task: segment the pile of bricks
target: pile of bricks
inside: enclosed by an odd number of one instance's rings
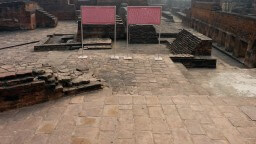
[[[169,45],[170,50],[172,54],[189,54],[197,56],[210,56],[211,54],[212,44],[212,40],[209,38],[197,32],[190,30],[185,30],[185,29],[178,33],[177,37],[175,41]]]
[[[101,89],[103,85],[98,79],[94,78],[92,73],[89,73],[88,69],[82,69],[77,68],[76,70],[72,70],[67,68],[57,69],[53,67],[49,66],[45,66],[39,69],[31,70],[20,70],[16,72],[8,72],[0,73],[0,111],[3,111],[11,109],[18,108],[35,104],[40,103],[65,96],[93,90]]]

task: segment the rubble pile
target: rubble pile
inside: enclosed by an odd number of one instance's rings
[[[59,98],[65,96],[79,93],[88,91],[101,89],[103,85],[101,81],[95,78],[88,68],[76,68],[75,70],[64,67],[60,68],[55,68],[51,66],[45,66],[32,70],[19,70],[15,72],[8,72],[0,73],[0,111],[32,105]]]

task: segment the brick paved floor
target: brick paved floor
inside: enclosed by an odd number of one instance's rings
[[[173,63],[168,57],[168,51],[164,46],[152,45],[131,45],[130,49],[125,49],[125,42],[118,42],[118,55],[122,56],[128,53],[134,57],[133,61],[128,61],[121,59],[117,61],[109,59],[114,50],[100,51],[84,51],[84,54],[88,55],[89,59],[83,60],[76,58],[83,53],[79,51],[53,52],[33,52],[33,44],[12,49],[8,49],[0,51],[0,63],[1,71],[10,70],[12,66],[29,67],[35,67],[41,64],[47,63],[57,66],[61,66],[65,65],[71,67],[81,64],[88,65],[88,67],[94,71],[96,76],[104,80],[109,84],[101,91],[81,94],[37,105],[0,113],[0,143],[3,144],[67,144],[159,144],[256,144],[256,138],[256,98],[239,96],[234,97],[228,96],[228,91],[224,95],[216,93],[211,93],[210,88],[204,85],[207,78],[198,77],[204,84],[196,83],[194,80],[199,72],[197,71],[192,72],[193,79],[178,65]],[[74,23],[65,22],[60,24],[56,29],[41,29],[34,31],[24,32],[14,38],[24,42],[30,33],[36,39],[42,38],[41,31],[46,34],[50,34],[58,30],[62,33],[70,32],[75,29]],[[153,61],[158,47],[164,61]],[[8,37],[13,34],[6,33],[7,37],[1,37],[1,42],[8,44]],[[11,41],[15,41],[11,37]]]

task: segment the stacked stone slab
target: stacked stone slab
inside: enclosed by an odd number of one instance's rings
[[[212,40],[209,38],[195,31],[183,29],[180,33],[178,33],[176,40],[175,39],[173,43],[171,43],[169,47],[172,54],[189,54],[197,56],[210,56],[211,54],[212,44]]]
[[[82,69],[73,70],[65,68],[61,69],[56,69],[52,67],[48,66],[39,69],[31,70],[25,70],[14,72],[6,72],[0,74],[0,111],[3,111],[16,108],[32,105],[59,98],[68,95],[75,94],[92,90],[102,89],[102,83],[98,80],[92,76],[93,75],[87,71],[89,70],[80,70]]]

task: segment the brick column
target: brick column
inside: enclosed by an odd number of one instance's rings
[[[232,52],[233,50],[231,46],[231,38],[232,40],[231,36],[232,37],[230,33],[227,33],[225,43],[225,50],[229,52]]]
[[[222,33],[222,32],[219,28],[218,31],[216,39],[216,42],[220,45],[221,45]]]
[[[235,46],[233,50],[233,54],[235,57],[239,57],[240,41],[238,38],[235,38],[234,44],[235,42],[234,46],[235,44]]]
[[[237,39],[236,42],[235,49],[234,47],[233,55],[239,58],[241,57],[245,57],[246,55],[247,50],[249,46],[248,45],[247,43],[239,39]]]
[[[251,41],[249,42],[248,47],[245,58],[245,63],[248,67],[255,68],[256,66],[256,40],[253,41],[255,42]]]

